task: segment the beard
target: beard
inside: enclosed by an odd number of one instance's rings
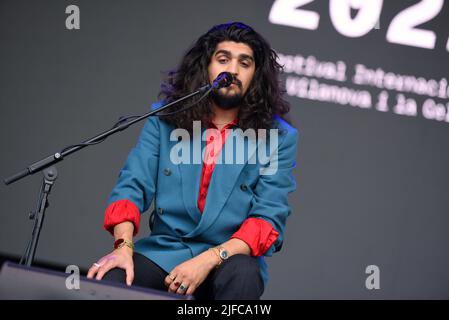
[[[213,90],[211,93],[211,97],[214,103],[220,108],[226,110],[232,109],[238,107],[241,103],[243,99],[243,97],[241,93],[229,94],[231,95],[223,93],[218,90]]]

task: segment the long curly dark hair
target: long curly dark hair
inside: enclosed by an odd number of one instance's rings
[[[280,75],[283,67],[277,62],[277,55],[266,40],[249,26],[239,22],[233,22],[214,26],[199,38],[193,46],[185,54],[177,70],[168,72],[166,81],[160,86],[162,87],[158,97],[168,102],[179,98],[209,83],[208,68],[212,56],[220,42],[229,41],[246,44],[253,50],[256,68],[254,76],[240,106],[238,116],[239,122],[237,126],[243,130],[250,128],[257,130],[273,128],[275,114],[288,122],[292,122],[284,116],[290,111],[290,104],[282,98],[285,91],[281,85]],[[204,99],[188,110],[171,115],[163,115],[184,108],[185,104],[179,104],[161,112],[161,118],[178,128],[182,128],[192,131],[193,120],[200,120],[204,124],[209,125],[214,116],[211,106],[212,99],[209,97]]]

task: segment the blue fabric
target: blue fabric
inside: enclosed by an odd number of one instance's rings
[[[269,222],[280,234],[277,240],[264,256],[271,256],[283,243],[286,220],[292,211],[286,199],[288,194],[296,189],[296,183],[292,172],[295,166],[298,131],[280,118],[276,118],[276,125],[280,132],[278,140],[278,169],[274,175],[261,175],[259,169],[265,166],[256,155],[256,161],[247,161],[258,152],[245,152],[263,147],[268,148],[268,141],[258,146],[250,139],[239,140],[245,147],[244,163],[238,164],[216,163],[209,187],[203,214],[198,210],[197,203],[201,174],[202,164],[174,164],[170,158],[170,152],[175,145],[188,147],[193,150],[201,145],[201,151],[206,145],[199,134],[186,142],[170,139],[170,135],[175,128],[157,117],[150,117],[146,122],[136,145],[130,152],[109,199],[109,204],[117,200],[126,199],[132,201],[142,213],[148,210],[153,200],[155,211],[154,224],[151,234],[135,243],[135,250],[153,261],[169,273],[175,266],[197,255],[211,247],[227,241],[239,228],[243,221],[249,217],[262,218]],[[229,144],[229,139],[239,134],[239,129],[233,129],[223,148],[233,147],[234,153],[241,145],[237,143]],[[264,283],[268,280],[267,266],[262,256],[258,259]],[[161,103],[152,105],[153,110],[160,107]],[[247,188],[240,188],[243,183]]]

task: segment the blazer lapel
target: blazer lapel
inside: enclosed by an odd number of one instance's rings
[[[202,215],[197,205],[202,170],[201,153],[205,143],[201,138],[203,130],[202,129],[200,134],[194,134],[192,139],[181,142],[190,145],[190,163],[180,163],[178,166],[180,172],[182,188],[182,197],[186,210],[193,220],[199,223]],[[198,157],[198,151],[199,153],[199,159],[195,159],[194,156]]]
[[[225,145],[229,143],[229,139],[233,139],[232,152],[233,163],[225,163],[224,148],[221,153],[222,162],[215,165],[207,195],[205,207],[198,225],[193,231],[186,235],[186,237],[194,237],[202,233],[211,226],[218,217],[222,210],[231,193],[242,170],[245,166],[250,158],[254,157],[257,147],[256,142],[252,139],[242,139],[241,130],[236,131],[234,129],[229,136]],[[197,170],[198,177],[191,177],[186,179],[196,178],[198,182],[196,189],[199,189],[201,170],[201,165],[199,169],[189,169],[192,171]],[[244,151],[244,154],[241,163],[236,163],[238,158],[236,153]],[[201,215],[196,204],[198,196],[198,191],[196,190],[194,198],[196,211]],[[190,198],[192,195],[192,190],[190,190]],[[243,143],[243,151],[241,145]]]

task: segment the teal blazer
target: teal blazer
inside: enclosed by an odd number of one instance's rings
[[[241,129],[233,129],[226,141],[224,148],[230,145],[236,155],[236,148],[243,146],[245,151],[243,161],[237,161],[234,157],[234,164],[224,161],[217,161],[208,190],[204,211],[200,213],[197,204],[202,168],[202,163],[176,163],[173,159],[173,148],[187,147],[193,150],[201,144],[201,151],[206,146],[200,135],[194,135],[188,140],[169,139],[175,127],[153,115],[146,122],[136,145],[131,151],[119,175],[118,180],[110,195],[109,204],[115,201],[125,199],[134,203],[142,214],[148,210],[153,200],[155,210],[152,215],[152,229],[149,235],[135,243],[135,251],[149,258],[168,273],[177,265],[197,255],[211,247],[227,241],[237,231],[244,220],[250,217],[260,218],[269,222],[280,235],[275,243],[265,252],[264,256],[271,256],[274,252],[279,250],[283,242],[286,221],[291,212],[287,197],[296,187],[293,171],[295,164],[298,136],[297,130],[279,117],[275,118],[276,129],[279,129],[278,141],[275,152],[268,153],[270,138],[257,145],[253,139],[241,139]],[[266,168],[276,161],[273,157],[268,161],[259,156],[259,149],[266,151],[268,155],[277,155],[277,170],[271,174],[261,174],[261,169]],[[257,257],[260,267],[261,276],[265,283],[268,279],[267,266],[263,257]],[[162,103],[157,103],[151,107],[156,110]],[[230,137],[237,143],[228,144]],[[201,128],[202,134],[207,128]]]

